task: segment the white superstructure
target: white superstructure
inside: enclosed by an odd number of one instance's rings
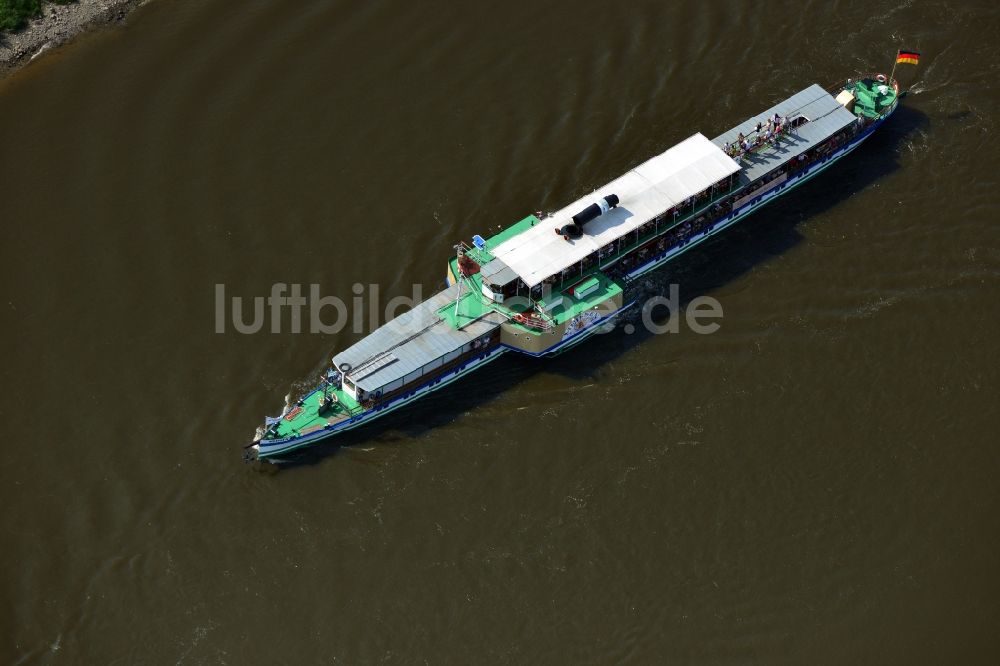
[[[573,265],[668,210],[682,205],[690,198],[706,190],[740,170],[739,164],[699,132],[635,168],[615,180],[570,204],[534,227],[490,249],[491,254],[513,270],[528,287],[533,287],[549,277]],[[573,215],[611,193],[620,198],[618,206],[586,224],[581,238],[567,240],[555,230],[572,221]]]

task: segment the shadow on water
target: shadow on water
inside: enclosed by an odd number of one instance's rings
[[[665,281],[656,279],[670,270],[670,282],[683,282],[681,305],[730,283],[773,256],[787,251],[803,241],[795,226],[830,209],[899,168],[897,158],[905,138],[929,125],[929,118],[922,112],[902,104],[890,120],[850,155],[831,166],[826,172],[774,201],[736,227],[685,254],[641,280],[643,286],[630,296],[641,299],[664,294]],[[367,425],[305,448],[282,462],[282,468],[315,464],[355,444],[391,445],[406,442],[457,420],[460,416],[488,402],[541,370],[576,380],[589,379],[599,368],[656,335],[637,325],[633,334],[626,334],[619,325],[614,332],[595,338],[552,359],[536,359],[510,352],[483,369]],[[663,325],[669,317],[654,318],[655,323]]]

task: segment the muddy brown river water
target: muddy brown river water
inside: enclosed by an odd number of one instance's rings
[[[115,30],[87,36],[0,81],[0,188],[4,457],[0,509],[0,662],[58,664],[579,663],[994,664],[1000,651],[1000,448],[1000,196],[998,8],[989,2],[599,3],[250,2],[177,0],[152,2]],[[320,284],[324,293],[349,299],[354,284],[379,284],[383,299],[440,285],[453,243],[571,201],[698,130],[711,137],[813,82],[824,84],[889,64],[897,47],[921,49],[922,64],[896,70],[909,94],[899,112],[860,149],[816,179],[637,285],[643,295],[712,296],[725,308],[718,333],[613,331],[551,361],[506,357],[448,389],[279,471],[251,469],[239,457],[255,426],[359,334],[215,333],[215,284],[245,299],[267,295],[273,283]]]

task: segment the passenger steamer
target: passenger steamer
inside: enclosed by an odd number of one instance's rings
[[[634,303],[626,302],[627,283],[675,258],[820,173],[859,146],[896,110],[900,96],[897,81],[882,74],[872,74],[828,90],[814,84],[711,140],[697,133],[552,215],[531,215],[490,238],[474,236],[471,246],[461,242],[446,268],[448,287],[333,357],[331,366],[315,390],[287,405],[279,417],[267,418],[248,447],[248,458],[271,459],[375,420],[511,352],[549,357],[582,342]]]

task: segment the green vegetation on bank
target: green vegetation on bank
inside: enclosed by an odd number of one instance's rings
[[[0,30],[17,30],[24,26],[28,19],[40,16],[42,0],[0,0]],[[46,0],[59,4],[67,4],[75,0]]]

